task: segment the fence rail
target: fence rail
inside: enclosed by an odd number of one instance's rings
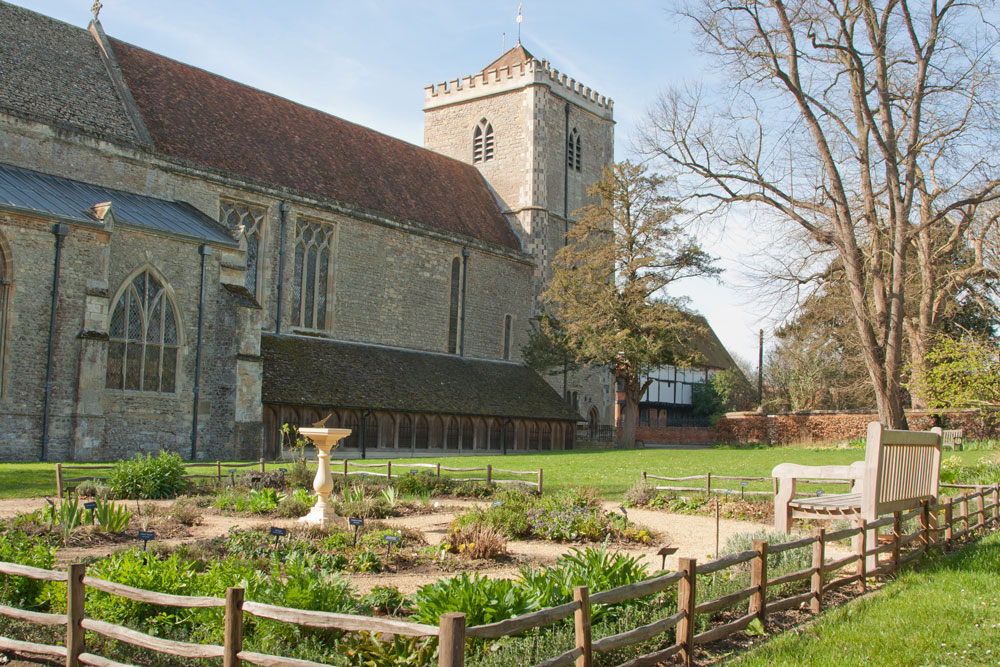
[[[67,583],[67,614],[46,614],[0,606],[0,615],[40,625],[66,625],[66,646],[53,646],[0,637],[0,648],[65,658],[66,667],[120,665],[85,651],[84,630],[158,652],[189,657],[223,658],[223,667],[238,667],[244,662],[263,666],[324,667],[318,663],[243,650],[243,621],[246,614],[308,627],[439,638],[438,667],[463,667],[467,638],[497,638],[574,619],[575,647],[541,662],[536,667],[576,664],[580,667],[592,667],[594,654],[637,645],[663,636],[664,647],[625,662],[621,667],[652,666],[678,654],[685,665],[694,665],[695,648],[741,631],[757,618],[765,628],[770,614],[805,605],[815,614],[822,610],[824,593],[853,584],[863,592],[870,577],[897,573],[904,564],[917,560],[932,546],[952,547],[961,537],[973,537],[1000,526],[1000,484],[934,503],[924,502],[920,507],[832,533],[818,527],[811,536],[779,544],[755,541],[751,550],[728,555],[701,565],[694,558],[680,558],[680,570],[643,581],[591,594],[586,586],[576,587],[572,602],[494,623],[466,628],[464,613],[443,613],[437,626],[387,619],[293,609],[246,601],[242,588],[228,588],[225,598],[188,597],[152,592],[85,576],[84,564],[70,564],[67,573],[0,562],[0,574]],[[168,640],[85,616],[84,606],[87,586],[139,602],[173,606],[225,607],[224,641],[222,646]],[[621,633],[593,640],[591,634],[592,605],[624,602],[660,593],[676,586],[678,607],[675,614]],[[709,600],[698,600],[697,578],[750,563],[750,586]],[[811,565],[799,571],[769,578],[767,555],[811,546]],[[768,593],[782,585],[808,580],[808,590],[769,600]],[[697,615],[710,615],[714,621],[722,611],[731,614],[728,620],[695,635]],[[827,546],[851,538],[851,554],[830,559],[827,555]],[[907,520],[918,519],[916,531],[904,533]],[[881,541],[879,530],[892,527]]]
[[[466,482],[474,482],[481,481],[487,483],[521,485],[534,488],[541,495],[543,487],[543,472],[542,468],[532,471],[522,471],[496,468],[491,465],[476,467],[452,467],[444,466],[439,463],[416,463],[387,461],[382,463],[358,463],[344,458],[339,470],[332,470],[333,474],[341,475],[346,478],[350,476],[376,476],[391,479],[405,476],[393,471],[403,468],[416,469],[422,468],[433,471],[436,477],[441,477],[442,471],[463,473],[472,472],[485,472],[483,477],[473,477],[451,478],[455,481]],[[510,475],[531,476],[533,480],[507,479],[496,478],[495,473]],[[384,468],[386,472],[371,472],[375,468]]]
[[[65,477],[65,471],[93,471],[114,469],[114,465],[100,464],[96,465],[84,464],[72,464],[56,463],[56,492],[58,497],[62,498],[65,491],[69,490],[68,484],[103,479],[104,475],[87,475],[75,477]],[[182,464],[184,468],[215,468],[215,474],[190,474],[184,475],[184,479],[200,479],[205,478],[216,479],[221,482],[224,476],[223,471],[223,461],[213,462],[195,462]],[[256,468],[262,473],[266,471],[267,462],[263,459],[254,462],[225,464],[227,474],[232,470],[244,468]],[[276,461],[270,464],[275,465]]]

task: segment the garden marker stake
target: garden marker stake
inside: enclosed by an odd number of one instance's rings
[[[287,530],[283,528],[275,527],[270,527],[270,533],[275,539],[273,547],[277,550],[280,538],[287,535]]]
[[[364,525],[364,519],[362,518],[351,517],[349,520],[349,525],[353,527],[354,532],[353,539],[353,546],[356,547],[357,543],[358,531],[360,527]]]

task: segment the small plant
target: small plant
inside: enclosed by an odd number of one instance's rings
[[[507,540],[505,536],[494,528],[484,524],[473,524],[453,529],[445,539],[444,544],[449,552],[462,558],[471,559],[494,559],[507,555]]]
[[[117,504],[109,500],[96,499],[96,508],[92,510],[94,519],[95,519],[100,530],[107,533],[119,533],[124,531],[128,526],[131,517],[131,513],[124,504]]]
[[[47,503],[43,509],[43,518],[48,524],[50,530],[54,530],[58,526],[64,545],[68,545],[72,531],[82,523],[85,517],[85,512],[80,508],[78,498],[72,495],[69,499],[61,501],[58,505]]]
[[[387,505],[391,508],[395,508],[398,502],[398,494],[396,488],[389,486],[381,490],[381,494]]]
[[[250,491],[248,508],[250,512],[261,514],[269,513],[277,509],[279,502],[285,498],[284,494],[279,494],[272,488],[263,488]]]
[[[102,482],[97,480],[86,480],[77,486],[76,491],[77,495],[81,497],[106,498],[110,493],[110,488]]]
[[[187,526],[193,526],[199,524],[202,518],[202,514],[196,501],[189,498],[182,498],[175,501],[170,508],[169,512],[169,516],[181,524]]]
[[[469,626],[486,624],[524,614],[533,610],[529,591],[508,579],[491,579],[477,574],[470,577],[467,572],[457,576],[420,587],[411,600],[415,610],[413,617],[418,622],[437,625],[442,614],[449,612],[465,612]]]
[[[362,597],[362,603],[371,608],[374,612],[386,615],[396,615],[401,612],[405,602],[405,598],[395,586],[387,586],[375,585],[370,592]]]
[[[300,499],[297,494],[292,496],[286,496],[281,499],[278,504],[276,510],[279,516],[287,518],[297,518],[306,515],[310,510],[312,503],[306,502]]]
[[[292,494],[294,499],[310,507],[315,503],[317,497],[311,493],[306,489],[296,489]]]
[[[113,497],[121,499],[154,499],[175,497],[186,488],[183,463],[179,455],[169,452],[161,451],[157,457],[146,454],[137,454],[131,459],[117,462],[108,479],[108,483]]]
[[[216,497],[215,504],[217,508],[223,511],[244,512],[248,510],[250,504],[249,495],[246,491],[233,487],[227,487]]]

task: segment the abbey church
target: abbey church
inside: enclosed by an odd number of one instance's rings
[[[100,460],[165,449],[202,459],[280,456],[282,424],[310,424],[324,417],[354,431],[342,451],[385,455],[566,449],[573,447],[577,423],[612,424],[615,398],[610,376],[601,369],[542,377],[519,363],[554,254],[562,244],[571,213],[586,203],[586,189],[613,160],[613,102],[517,46],[475,74],[425,88],[425,144],[422,148],[107,36],[96,19],[84,30],[0,1],[0,429],[0,460]]]

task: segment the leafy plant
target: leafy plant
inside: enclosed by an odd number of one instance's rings
[[[185,489],[186,485],[182,460],[176,453],[162,451],[155,457],[148,454],[136,454],[132,459],[117,461],[107,481],[113,497],[125,499],[154,499],[175,497]]]
[[[249,491],[249,511],[258,514],[265,514],[273,511],[277,508],[279,503],[285,496],[276,492],[274,488],[262,488]]]
[[[361,603],[371,608],[374,612],[386,615],[396,615],[400,613],[405,603],[405,598],[396,586],[389,586],[375,585],[371,591],[363,596],[361,600]]]
[[[56,548],[18,530],[0,533],[0,561],[11,562],[46,569],[54,568]],[[38,599],[46,586],[46,582],[19,576],[0,575],[0,601],[9,606],[31,609],[38,607]]]
[[[96,507],[92,511],[97,524],[101,531],[109,533],[119,533],[125,530],[128,526],[131,517],[131,513],[124,504],[117,504],[112,501],[95,498]]]
[[[395,508],[398,502],[398,493],[395,487],[389,486],[381,490],[381,494],[387,505],[391,508]]]
[[[507,539],[503,534],[488,525],[478,523],[455,528],[448,533],[443,544],[452,553],[467,559],[493,559],[507,555]]]
[[[411,600],[415,610],[413,619],[423,623],[437,625],[442,614],[450,612],[465,612],[467,626],[490,623],[530,612],[534,608],[527,590],[508,579],[492,579],[476,574],[470,577],[467,572],[457,576],[420,587]]]

